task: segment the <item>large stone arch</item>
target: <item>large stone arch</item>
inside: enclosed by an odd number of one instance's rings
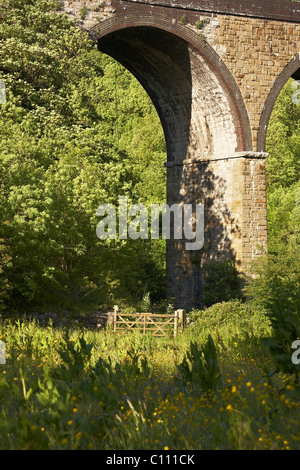
[[[298,53],[285,67],[276,79],[269,93],[264,105],[259,124],[257,143],[257,150],[265,153],[266,142],[266,138],[267,130],[272,111],[276,101],[282,89],[288,80],[288,79],[292,77],[296,79],[300,79],[300,53]]]
[[[151,98],[159,114],[165,133],[169,161],[181,161],[194,158],[207,159],[252,150],[252,142],[249,118],[239,89],[231,73],[216,52],[201,36],[178,22],[174,23],[164,16],[119,15],[94,26],[89,32],[91,37],[98,41],[99,49],[115,58],[137,77]]]
[[[220,261],[225,258],[233,261],[240,272],[245,270],[246,261],[256,255],[256,243],[266,244],[266,218],[264,194],[264,156],[252,151],[252,136],[249,118],[240,90],[232,74],[216,52],[205,40],[203,36],[178,22],[156,13],[155,15],[117,15],[94,26],[89,32],[91,38],[97,42],[100,50],[115,58],[136,76],[151,98],[159,114],[164,130],[168,152],[167,173],[167,201],[170,207],[173,203],[192,204],[204,203],[204,246],[202,250],[186,250],[185,240],[167,239],[166,265],[167,269],[167,296],[175,299],[175,305],[182,308],[201,307],[206,280],[203,265],[213,260]]]

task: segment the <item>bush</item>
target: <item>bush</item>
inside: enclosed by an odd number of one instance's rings
[[[148,292],[146,292],[143,296],[140,306],[140,311],[143,313],[147,313],[151,312],[151,306],[150,293]]]
[[[246,288],[247,295],[253,299],[257,305],[265,309],[266,313],[270,320],[272,328],[272,332],[271,337],[264,340],[264,344],[268,347],[274,359],[278,371],[298,375],[300,371],[300,366],[292,363],[292,343],[296,340],[300,338],[300,259],[299,240],[291,236],[289,242],[286,246],[279,246],[277,254],[271,254],[260,260],[254,265],[255,278]]]
[[[295,340],[300,339],[300,290],[297,296],[283,290],[282,295],[267,304],[269,310],[268,314],[273,328],[272,337],[263,339],[263,342],[269,349],[274,358],[277,372],[281,371],[285,373],[294,374],[297,381],[300,371],[300,364],[293,363],[292,358],[293,350],[292,345]]]
[[[241,298],[241,289],[239,275],[233,263],[228,260],[224,260],[222,261],[213,261],[204,265],[205,275],[205,283],[203,297],[202,299],[205,306],[208,307],[218,302],[228,301],[234,298]]]
[[[4,240],[0,239],[0,255],[1,259],[0,266],[0,312],[5,309],[5,303],[9,297],[12,287],[9,281],[8,276],[9,269],[10,269],[12,264],[11,261],[11,257],[9,256],[9,252]]]
[[[194,385],[199,385],[203,391],[208,391],[216,388],[220,380],[220,369],[219,369],[217,353],[214,342],[210,334],[204,346],[200,347],[193,341],[190,345],[190,350],[186,352],[182,363],[178,365],[178,369],[181,381],[192,383]]]
[[[262,306],[258,307],[250,302],[243,302],[237,299],[235,299],[230,301],[217,303],[210,307],[204,310],[194,310],[188,314],[191,320],[197,324],[211,328],[220,327],[228,325],[239,327],[240,329],[265,330],[269,328],[270,323],[267,317],[267,311]]]

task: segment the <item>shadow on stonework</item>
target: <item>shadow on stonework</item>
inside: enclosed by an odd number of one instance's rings
[[[216,162],[199,162],[193,165],[181,166],[174,166],[168,169],[171,178],[177,178],[183,194],[179,202],[198,204],[204,204],[204,245],[202,249],[197,251],[185,251],[184,246],[184,240],[169,240],[167,254],[170,258],[166,261],[170,271],[167,275],[167,289],[171,297],[176,297],[176,307],[189,309],[194,308],[202,308],[210,305],[216,301],[228,300],[239,295],[239,286],[238,268],[240,263],[233,245],[233,240],[241,239],[241,229],[240,222],[233,216],[227,201],[230,197],[230,188],[227,181],[215,171]]]

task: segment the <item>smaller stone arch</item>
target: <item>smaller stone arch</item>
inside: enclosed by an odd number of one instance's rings
[[[275,81],[265,102],[263,111],[260,118],[258,134],[257,143],[257,152],[265,152],[267,130],[271,114],[276,101],[283,87],[287,83],[288,79],[292,77],[296,79],[300,79],[300,53],[298,53],[286,66],[282,71]]]

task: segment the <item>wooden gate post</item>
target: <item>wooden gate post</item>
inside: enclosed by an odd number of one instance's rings
[[[113,320],[114,328],[114,332],[116,332],[117,326],[117,314],[118,310],[119,310],[117,305],[114,305],[114,313]]]
[[[185,326],[186,318],[186,311],[183,309],[179,309],[177,310],[178,314],[179,323],[181,330],[182,331],[183,331]]]
[[[178,324],[178,311],[175,311],[174,314],[174,336],[175,338],[177,334]]]

